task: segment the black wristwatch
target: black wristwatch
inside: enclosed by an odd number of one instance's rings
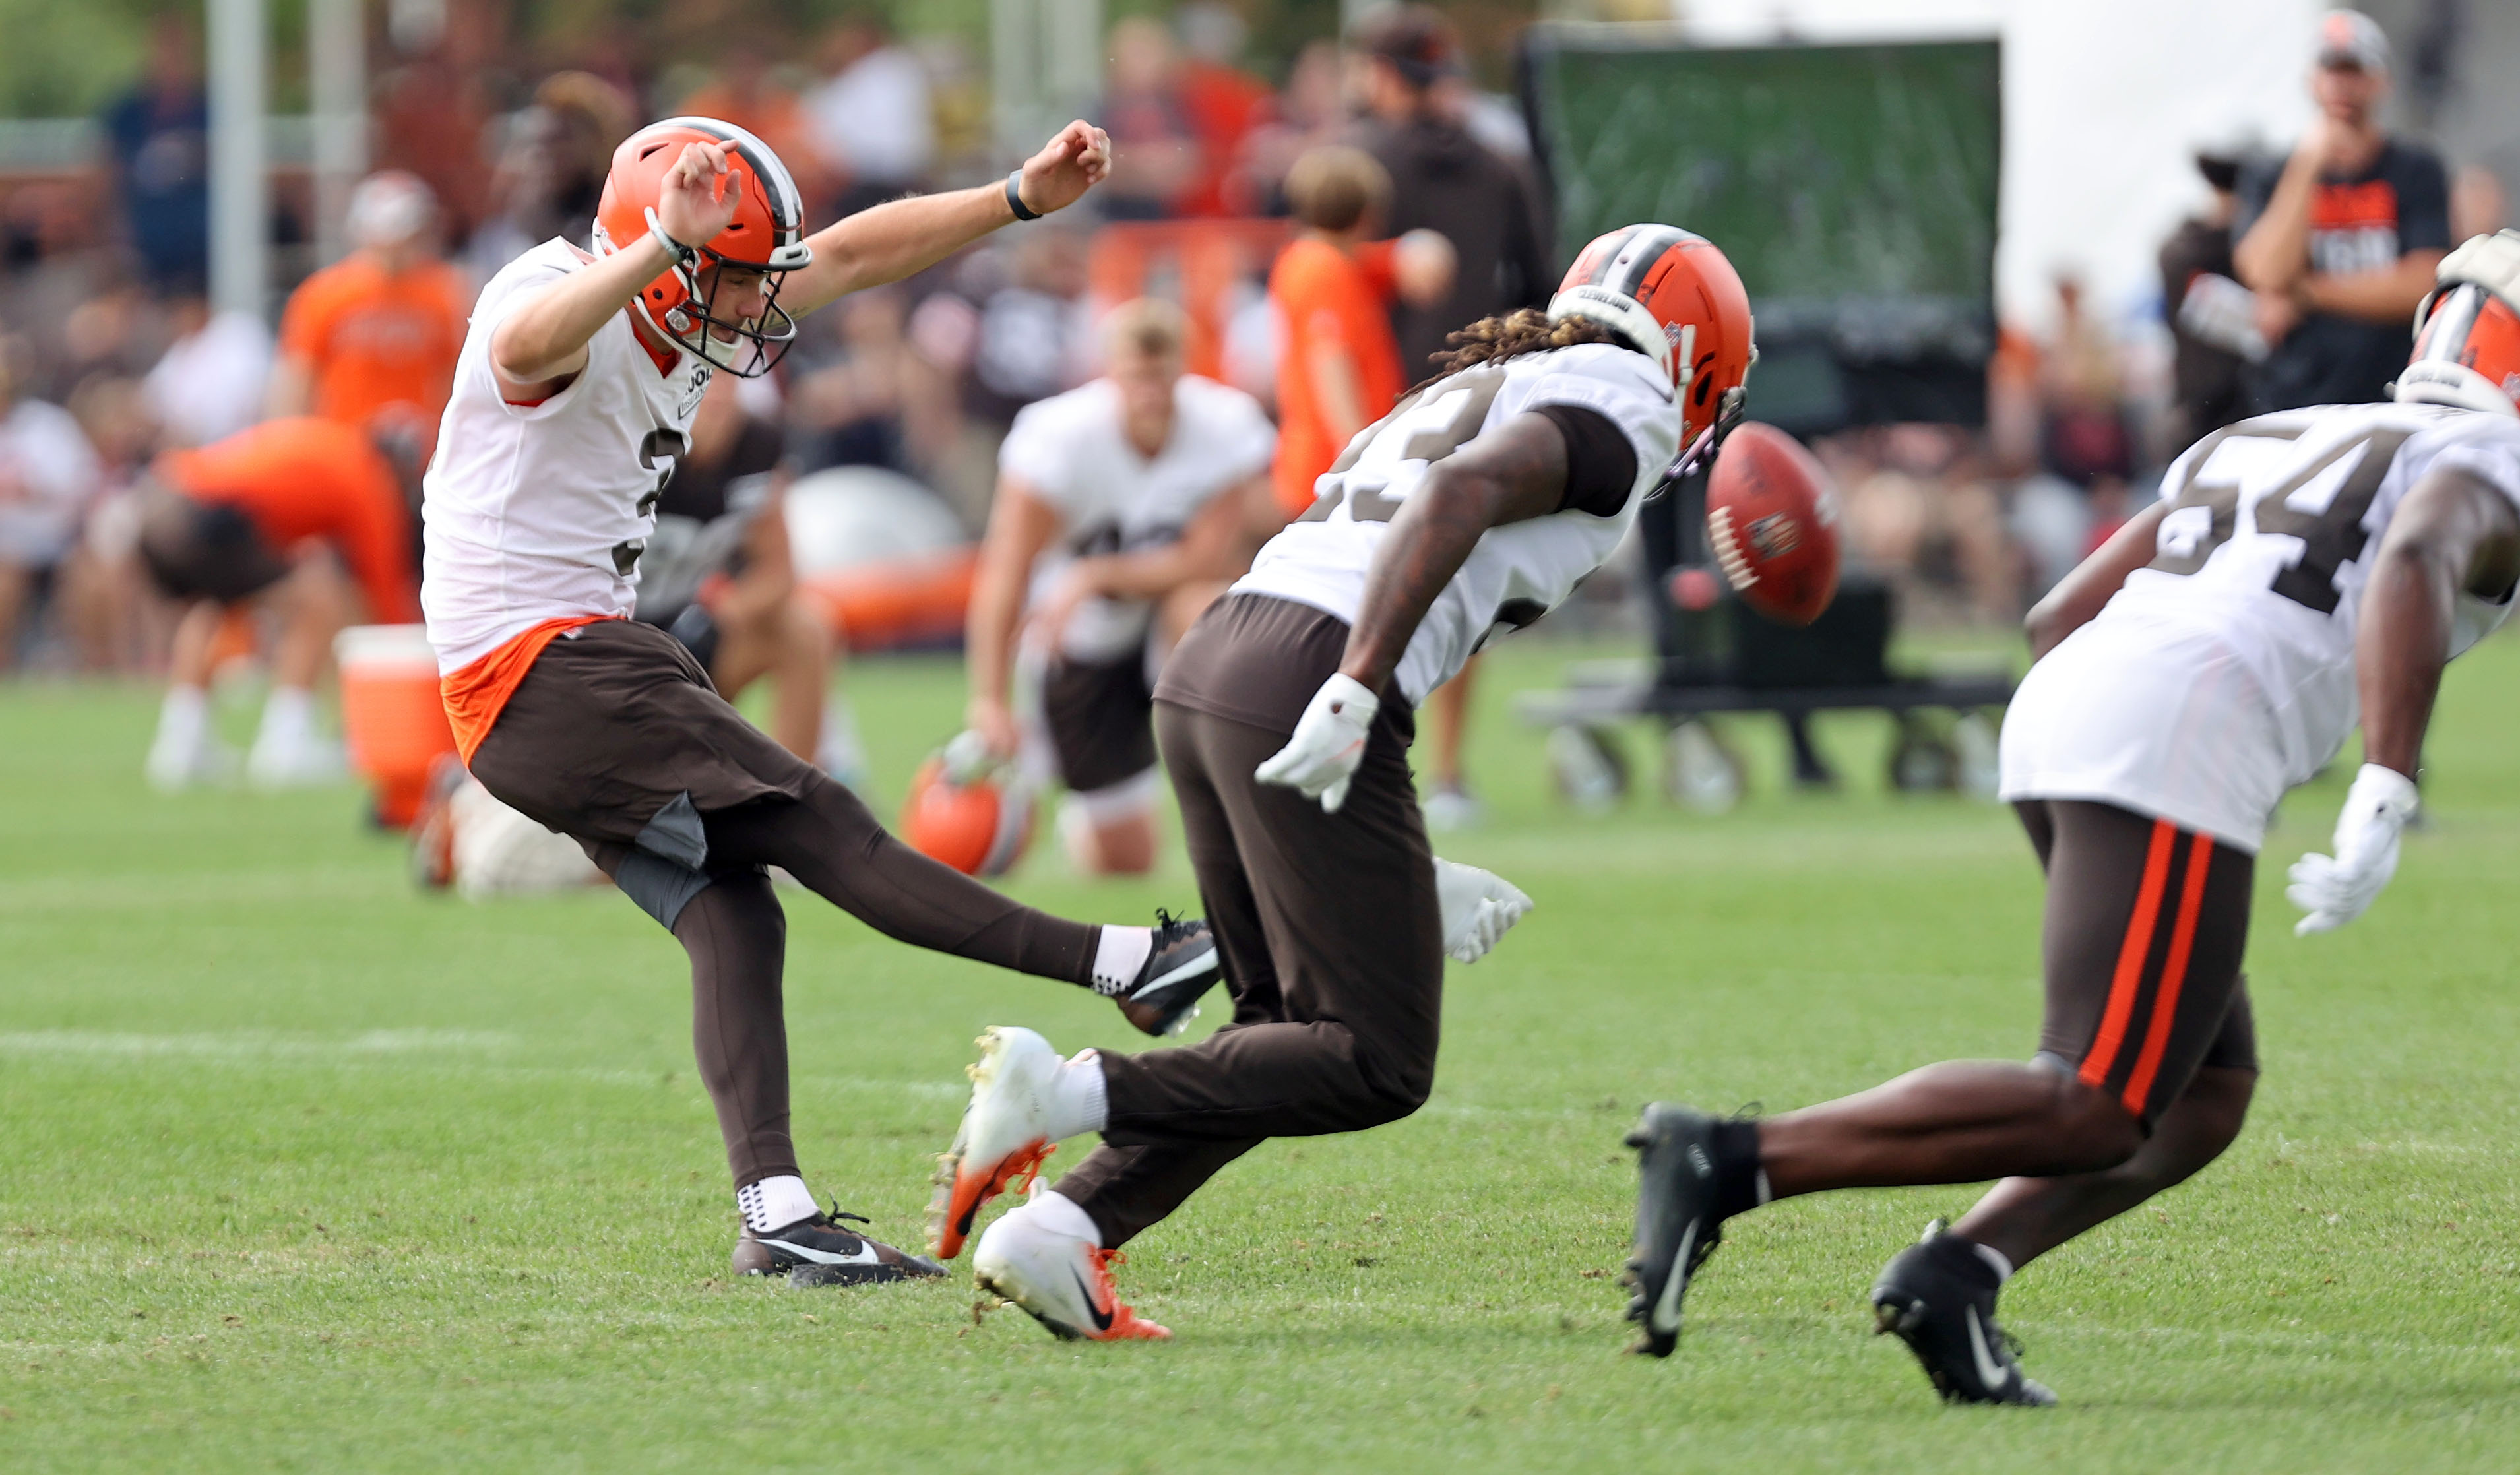
[[[1027,206],[1020,197],[1018,186],[1022,171],[1018,168],[1011,172],[1006,184],[1006,198],[1016,221],[1029,221],[1041,218],[1043,213]]]

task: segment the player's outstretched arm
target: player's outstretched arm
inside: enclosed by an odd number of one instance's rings
[[[2098,549],[2067,574],[2027,615],[2023,624],[2034,661],[2042,658],[2072,632],[2096,616],[2132,573],[2156,558],[2158,528],[2169,507],[2158,501],[2132,517]]]
[[[1017,220],[1002,181],[973,189],[892,201],[845,218],[808,238],[814,262],[785,278],[780,303],[799,317],[845,294],[911,276],[976,240]],[[1104,131],[1079,120],[1069,124],[1021,166],[1016,188],[1027,209],[1045,215],[1069,206],[1109,173],[1110,144]]]
[[[2408,493],[2373,559],[2362,603],[2356,658],[2366,755],[2338,818],[2330,854],[2305,854],[2291,869],[2287,896],[2307,914],[2295,927],[2298,934],[2333,929],[2362,915],[2395,872],[2401,832],[2417,808],[2415,774],[2444,666],[2450,657],[2456,596],[2462,592],[2493,599],[2506,598],[2520,575],[2520,510],[2481,477],[2446,467],[2428,473]]]
[[[1376,547],[1340,667],[1316,693],[1285,747],[1255,770],[1258,781],[1296,788],[1334,813],[1342,804],[1390,676],[1429,607],[1488,528],[1558,512],[1566,496],[1568,458],[1564,435],[1547,416],[1531,413],[1518,416],[1435,464],[1407,497]]]

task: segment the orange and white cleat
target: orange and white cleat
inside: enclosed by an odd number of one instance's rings
[[[982,1207],[1020,1178],[1028,1184],[1053,1149],[1052,1096],[1056,1076],[1064,1062],[1039,1033],[1018,1027],[992,1027],[977,1039],[981,1056],[968,1071],[973,1083],[971,1099],[951,1145],[939,1159],[927,1220],[929,1249],[939,1260],[958,1257]]]
[[[1123,1257],[1089,1240],[1046,1227],[1032,1205],[1023,1205],[995,1221],[980,1237],[974,1255],[975,1283],[1028,1314],[1056,1336],[1064,1340],[1170,1340],[1170,1329],[1143,1318],[1119,1300],[1108,1266]]]

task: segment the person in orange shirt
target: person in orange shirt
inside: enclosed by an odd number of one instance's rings
[[[357,427],[410,438],[424,463],[432,447],[438,420],[450,392],[472,293],[460,271],[436,257],[429,244],[436,212],[433,195],[414,174],[385,170],[364,180],[353,194],[346,223],[357,248],[344,259],[310,276],[292,296],[282,322],[279,360],[272,375],[265,410],[273,418],[314,414]]]
[[[1268,289],[1286,330],[1278,376],[1281,431],[1273,476],[1279,507],[1288,519],[1300,515],[1314,501],[1314,485],[1354,435],[1386,413],[1408,383],[1388,316],[1395,295],[1420,305],[1438,300],[1450,288],[1455,254],[1442,235],[1418,230],[1391,242],[1368,243],[1390,197],[1391,182],[1380,164],[1358,148],[1331,146],[1310,151],[1298,158],[1286,177],[1286,194],[1302,231],[1279,256]]]
[[[321,417],[271,420],[200,449],[163,454],[142,479],[139,552],[153,581],[167,597],[186,604],[169,656],[169,685],[146,770],[153,784],[170,790],[224,778],[233,763],[208,731],[206,697],[216,637],[230,610],[265,603],[278,614],[282,632],[272,658],[272,684],[246,774],[257,786],[279,787],[329,781],[342,770],[339,747],[314,733],[311,693],[338,630],[352,621],[363,596],[367,619],[407,623],[420,618],[409,554],[411,540],[404,471],[362,430]]]

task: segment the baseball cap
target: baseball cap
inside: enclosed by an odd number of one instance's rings
[[[2326,12],[2320,19],[2318,65],[2324,67],[2352,67],[2374,72],[2389,70],[2390,47],[2385,32],[2369,16],[2355,10],[2339,9]]]

